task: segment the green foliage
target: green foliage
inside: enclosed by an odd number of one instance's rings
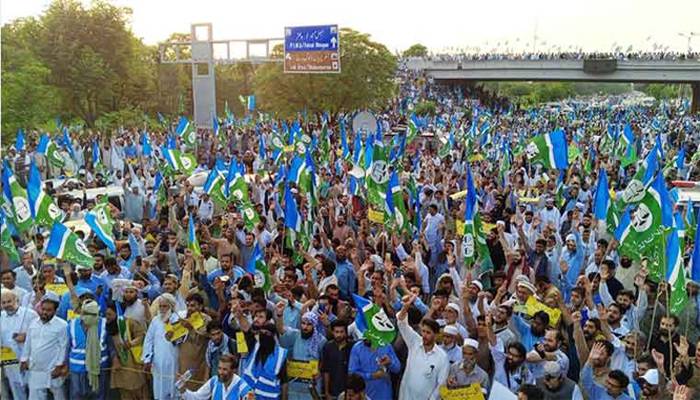
[[[160,55],[156,46],[147,46],[129,30],[130,9],[113,5],[104,0],[95,0],[87,6],[80,0],[54,0],[40,17],[16,20],[2,27],[2,136],[6,143],[10,142],[18,129],[55,131],[54,117],[65,121],[82,121],[86,127],[108,130],[132,124],[141,127],[147,114],[154,117],[158,111],[171,121],[180,114],[192,116],[192,71],[190,65],[159,63]],[[256,93],[258,108],[289,117],[302,109],[308,112],[354,110],[359,108],[376,109],[383,108],[395,93],[394,74],[397,60],[384,46],[371,40],[369,36],[344,28],[341,32],[341,58],[343,72],[339,74],[284,75],[281,64],[275,63],[258,66],[246,63],[217,66],[216,82],[218,115],[223,115],[225,102],[239,116],[245,112],[237,98]],[[189,34],[175,33],[167,41],[189,42]],[[273,49],[273,57],[283,57],[283,49],[279,46]],[[180,58],[189,58],[188,49],[181,49]],[[174,58],[174,50],[168,49],[163,56]],[[149,119],[145,122],[150,126],[154,122]]]
[[[651,83],[653,84],[642,85],[639,89],[648,95],[655,98],[659,100],[666,99],[672,99],[680,97],[682,90],[683,90],[682,85],[676,84],[669,84]]]
[[[422,101],[415,105],[414,113],[420,116],[434,116],[436,112],[437,107],[435,101]]]
[[[488,82],[483,85],[489,91],[495,92],[500,96],[507,97],[517,102],[526,106],[531,106],[547,102],[558,101],[568,97],[580,95],[586,96],[595,95],[614,95],[628,92],[632,89],[629,84],[623,83],[579,82]]]
[[[235,116],[242,116],[245,112],[244,106],[239,100],[239,95],[247,96],[253,93],[253,83],[256,71],[254,67],[251,63],[237,63],[239,64],[218,66],[216,71],[216,95],[217,109],[220,115],[224,114],[225,103],[228,102],[229,107]]]
[[[402,54],[403,57],[424,57],[428,55],[428,51],[427,47],[421,44],[417,43],[418,44],[414,44],[404,51]]]
[[[125,128],[139,127],[139,129],[146,127],[149,129],[155,129],[159,126],[157,120],[149,116],[141,109],[133,107],[128,107],[120,110],[106,113],[100,116],[95,122],[95,127],[100,131],[108,134],[122,127]]]
[[[260,67],[256,72],[253,84],[259,108],[286,117],[295,115],[300,109],[311,113],[326,111],[334,112],[361,109],[380,109],[394,94],[396,89],[394,78],[396,59],[384,45],[371,41],[370,36],[348,29],[340,29],[341,64],[342,72],[338,74],[284,74],[282,64],[267,64]]]

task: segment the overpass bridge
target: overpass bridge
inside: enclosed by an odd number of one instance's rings
[[[665,83],[686,83],[692,86],[692,111],[697,112],[700,107],[700,60],[616,60],[612,59],[552,60],[479,60],[447,61],[412,58],[407,61],[407,68],[415,70],[422,70],[435,80],[455,83],[463,81],[571,81],[616,82]]]

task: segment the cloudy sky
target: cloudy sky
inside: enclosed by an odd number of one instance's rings
[[[282,1],[260,0],[247,1],[241,0],[110,0],[113,4],[133,9],[131,21],[133,32],[150,45],[166,39],[172,32],[188,32],[191,22],[213,22],[215,39],[231,39],[281,37],[285,26],[328,24],[336,24],[369,33],[392,50],[402,50],[418,41],[437,51],[453,48],[490,50],[496,47],[518,49],[531,48],[535,35],[539,50],[560,46],[563,50],[570,47],[606,51],[615,46],[649,49],[662,45],[678,50],[687,48],[687,39],[678,34],[699,33],[692,41],[694,49],[700,50],[700,0],[484,0],[479,2],[471,0],[348,0],[344,1],[314,0]],[[49,4],[50,0],[1,0],[0,13],[3,24],[19,17],[39,15]]]

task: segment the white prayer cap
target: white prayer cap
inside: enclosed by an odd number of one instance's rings
[[[446,325],[443,329],[443,334],[452,335],[450,336],[455,336],[459,335],[459,331],[456,326],[452,325]]]
[[[478,341],[474,339],[468,338],[464,340],[463,347],[464,347],[468,346],[478,350]]]
[[[646,381],[648,383],[652,385],[658,385],[659,383],[659,376],[658,369],[648,369],[645,374],[640,377],[640,381],[642,379]]]

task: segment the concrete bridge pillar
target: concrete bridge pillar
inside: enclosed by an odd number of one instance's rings
[[[700,112],[700,83],[695,83],[691,84],[692,93],[691,104],[691,113],[696,113]]]

